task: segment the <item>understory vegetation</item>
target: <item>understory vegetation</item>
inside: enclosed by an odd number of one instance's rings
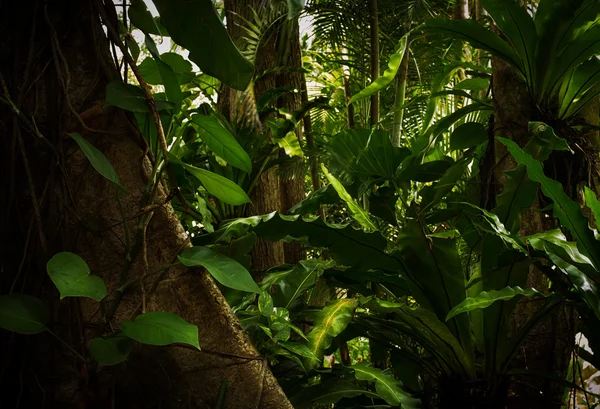
[[[600,217],[600,2],[596,0],[221,0],[132,0],[114,5],[111,0],[0,2],[0,134],[2,138],[2,248],[0,267],[0,407],[5,408],[478,408],[599,408],[600,328],[600,243],[596,224]]]

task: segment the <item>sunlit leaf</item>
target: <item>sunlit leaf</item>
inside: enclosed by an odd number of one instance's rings
[[[355,370],[355,375],[358,380],[375,381],[376,392],[389,404],[393,406],[397,406],[401,405],[402,408],[420,408],[420,400],[412,397],[407,393],[402,390],[402,383],[393,376],[388,370],[384,371],[380,369],[371,367],[365,363],[356,363],[351,368]]]
[[[519,296],[529,296],[529,297],[537,295],[544,296],[549,296],[553,294],[543,294],[533,288],[529,288],[523,289],[517,286],[513,287],[508,286],[500,290],[483,291],[476,296],[467,298],[461,303],[453,308],[447,315],[446,321],[459,314],[471,311],[476,309],[485,308],[497,301],[507,301]]]
[[[348,103],[351,104],[353,103],[369,97],[380,91],[389,85],[395,78],[405,53],[406,49],[406,42],[408,38],[408,34],[406,34],[400,40],[396,48],[396,52],[390,56],[388,67],[385,71],[382,76],[374,80],[371,84],[361,91],[351,97]]]

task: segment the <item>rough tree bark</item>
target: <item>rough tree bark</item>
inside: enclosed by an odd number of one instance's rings
[[[21,336],[1,331],[0,386],[0,406],[10,408],[216,408],[219,391],[225,388],[224,408],[292,408],[269,370],[267,362],[258,355],[208,273],[197,269],[172,268],[147,280],[145,285],[126,292],[107,327],[101,318],[114,298],[117,285],[125,276],[131,281],[170,263],[190,243],[169,203],[150,212],[139,214],[152,162],[145,152],[145,143],[126,112],[103,106],[107,82],[118,78],[96,7],[103,7],[100,1],[59,0],[52,2],[34,1],[0,2],[0,69],[3,100],[9,99],[17,105],[19,114],[0,103],[0,133],[3,142],[1,179],[7,196],[0,202],[2,233],[0,293],[19,292],[42,296],[52,306],[51,328],[80,354],[86,356],[90,339],[145,310],[174,312],[198,327],[202,352],[181,347],[136,347],[127,362],[114,367],[98,367],[90,361],[80,363],[68,349],[47,335]],[[110,292],[100,311],[95,301],[72,299],[60,300],[45,272],[45,262],[58,251],[74,251],[88,262],[93,273],[104,279]],[[129,194],[121,196],[122,211],[113,186],[93,169],[85,156],[66,132],[79,131],[109,159]],[[164,203],[167,192],[163,183],[154,198],[154,203]],[[130,247],[126,243],[125,228],[130,234]]]
[[[587,159],[597,157],[597,149],[585,141],[590,139],[559,122],[553,123],[551,118],[543,117],[535,107],[524,81],[512,66],[498,58],[492,58],[493,76],[492,86],[495,112],[494,117],[494,135],[511,139],[523,147],[529,138],[528,122],[537,120],[546,122],[553,126],[557,134],[583,147],[583,151],[575,154],[553,153],[545,164],[544,169],[548,175],[562,183],[567,194],[574,200],[579,201],[578,192],[582,183],[587,183],[588,170],[596,168],[597,164]],[[514,361],[514,366],[548,374],[550,377],[525,377],[517,379],[509,387],[509,409],[560,408],[564,384],[551,380],[551,376],[565,377],[569,365],[577,328],[577,315],[571,307],[557,308],[557,310],[533,328]],[[515,167],[516,163],[504,145],[495,142],[495,167],[492,186],[487,188],[497,194],[501,192],[505,183],[504,172]],[[521,219],[520,235],[529,235],[557,227],[552,218],[546,217],[546,213],[527,209]],[[521,301],[510,320],[513,334],[543,305],[543,300],[533,301]],[[548,279],[541,271],[532,267],[527,278],[526,286],[542,290],[548,289]],[[539,193],[534,208],[543,208],[548,204],[545,198]],[[598,123],[597,108],[595,114],[586,119],[590,124]]]
[[[258,100],[269,91],[278,88],[285,88],[291,90],[272,102],[279,108],[284,108],[293,111],[299,109],[302,103],[302,93],[304,77],[301,71],[302,61],[298,20],[279,18],[269,29],[262,40],[255,59],[255,73],[256,77],[250,97],[254,101]],[[304,162],[298,159],[294,167],[285,170],[278,167],[274,167],[263,173],[252,195],[253,205],[249,211],[252,215],[269,213],[273,211],[287,212],[292,206],[304,199]],[[296,263],[303,258],[302,246],[298,243],[285,244],[258,239],[257,244],[252,251],[253,269],[257,271],[264,271],[271,267],[285,263]],[[251,21],[254,17],[252,11],[265,12],[265,7],[275,7],[271,5],[266,6],[262,0],[224,0],[227,22],[227,29],[233,41],[240,45],[245,34],[242,28],[245,24],[244,20]],[[237,109],[241,93],[224,86],[219,95],[219,106],[226,116],[233,118],[232,111]],[[259,121],[254,121],[253,125],[257,131],[265,130]],[[237,112],[239,120],[251,113]],[[301,130],[297,129],[297,137],[301,140]],[[250,122],[242,120],[246,125]],[[268,69],[272,71],[265,74]]]

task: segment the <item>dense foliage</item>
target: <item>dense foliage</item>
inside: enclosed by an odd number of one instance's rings
[[[210,1],[152,0],[160,17],[152,16],[142,1],[132,1],[120,33],[122,58],[131,70],[125,80],[111,82],[106,89],[106,105],[132,112],[154,158],[151,180],[165,178],[172,204],[194,246],[182,251],[175,264],[204,267],[220,285],[224,295],[295,407],[399,407],[403,408],[502,407],[519,394],[512,381],[534,377],[558,382],[564,403],[579,400],[595,408],[599,397],[589,389],[589,378],[600,365],[596,353],[600,339],[600,246],[595,225],[600,215],[595,159],[588,161],[592,176],[568,190],[548,163],[586,149],[588,158],[597,155],[597,97],[600,92],[600,3],[594,0],[541,0],[523,8],[517,1],[478,0],[488,14],[459,19],[453,2],[379,0],[379,61],[384,68],[379,78],[370,78],[369,2],[330,0],[267,2],[243,28],[246,35],[234,44],[221,20],[224,13]],[[202,349],[196,326],[167,311],[144,312],[92,340],[86,357],[73,350],[80,360],[106,366],[122,364],[137,343],[160,346],[182,344]],[[303,92],[293,86],[273,89],[253,101],[252,85],[267,73],[253,69],[276,22],[300,17],[305,26],[302,67],[271,67],[272,71],[300,71],[305,79],[306,99],[296,111],[280,106],[282,95]],[[523,364],[523,349],[535,328],[566,308],[572,312],[579,337],[571,340],[568,372],[543,374]],[[499,59],[517,74],[537,111],[528,119],[528,140],[513,140],[496,134],[492,72]],[[62,297],[89,297],[103,304],[108,288],[80,256],[62,251],[47,262],[47,273]],[[0,328],[29,335],[50,330],[48,309],[37,297],[15,292],[0,296]],[[263,174],[274,169],[281,181],[292,179],[300,168],[306,197],[290,209],[252,216],[250,204]],[[256,271],[250,254],[257,240],[301,244],[303,257],[297,264],[272,265],[267,271]],[[106,156],[78,133],[70,134],[95,169],[113,183],[117,197],[128,194]],[[240,91],[239,119],[221,113],[217,96],[226,86]],[[512,167],[496,167],[494,149],[511,158]],[[379,121],[370,123],[373,96],[381,100]],[[526,229],[528,217],[544,218],[544,229]],[[123,293],[147,277],[108,290]],[[490,188],[491,173],[502,178],[501,189]],[[519,310],[522,301],[536,306],[530,315]],[[537,287],[529,286],[534,273],[543,278]],[[173,265],[167,265],[146,275],[155,276]],[[583,335],[587,340],[586,349],[578,346]],[[172,41],[169,53],[158,51]],[[586,112],[595,109],[595,124]]]

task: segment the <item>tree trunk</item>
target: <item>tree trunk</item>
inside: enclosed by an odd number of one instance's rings
[[[289,92],[278,98],[274,105],[293,111],[301,107],[301,92],[303,79],[299,27],[297,19],[289,20],[284,18],[276,21],[265,34],[259,46],[255,61],[255,75],[259,78],[255,79],[253,92],[249,93],[253,102],[260,99],[268,91],[281,87],[290,88]],[[252,196],[253,204],[249,210],[251,215],[265,214],[275,211],[286,212],[294,205],[304,199],[304,162],[298,159],[290,168],[273,167],[261,175]],[[295,263],[302,259],[304,254],[299,243],[286,244],[259,239],[252,251],[253,269],[257,271],[264,271],[271,267],[285,263]],[[252,10],[263,11],[265,6],[263,0],[224,0],[227,19],[227,29],[232,39],[239,44],[245,34],[242,29],[245,20],[252,21],[253,17]],[[233,119],[232,113],[238,106],[237,102],[241,97],[238,91],[224,87],[219,96],[221,109],[229,118]],[[237,120],[249,114],[253,115],[254,111],[250,110],[238,116]],[[256,120],[253,125],[258,131],[264,128]],[[271,70],[277,67],[281,68],[265,74],[266,70]],[[248,125],[250,120],[241,120]],[[296,135],[301,138],[299,128]]]
[[[371,50],[370,55],[371,77],[371,81],[374,81],[379,78],[379,60],[380,56],[379,31],[378,22],[379,24],[377,0],[368,0],[370,29],[370,42]],[[377,92],[371,96],[370,111],[370,126],[375,127],[379,124],[380,106],[379,92]]]
[[[403,116],[404,110],[403,106],[405,102],[406,91],[407,87],[408,71],[409,54],[410,40],[407,38],[405,50],[396,78],[396,84],[393,121],[392,138],[392,144],[397,147],[401,145],[401,140],[403,124]]]
[[[560,408],[564,384],[549,379],[553,376],[561,377],[565,375],[568,367],[575,338],[576,326],[576,319],[571,308],[560,308],[533,328],[523,345],[513,363],[513,367],[549,374],[548,378],[527,376],[514,378],[509,387],[510,398],[507,408],[514,409],[519,408]],[[513,67],[495,56],[492,60],[493,72],[492,85],[495,111],[494,120],[494,135],[510,139],[524,147],[529,138],[528,122],[540,119],[537,111],[528,91],[526,84]],[[495,184],[490,190],[500,194],[505,184],[504,172],[515,167],[516,163],[504,145],[496,141],[495,146],[496,165],[493,179]],[[520,235],[529,235],[547,230],[555,227],[551,218],[547,218],[544,212],[529,210],[522,213]],[[543,300],[522,300],[518,305],[511,318],[511,332],[515,333],[543,304]],[[538,268],[531,268],[525,286],[543,291],[548,288],[548,279]],[[540,203],[541,196],[533,206],[541,209]]]
[[[2,352],[0,363],[1,406],[9,408],[216,408],[220,391],[224,391],[224,408],[292,408],[270,372],[266,361],[259,356],[209,275],[203,270],[176,267],[148,278],[145,285],[133,287],[116,303],[116,287],[125,280],[136,280],[173,262],[180,251],[191,245],[169,203],[150,212],[142,213],[151,162],[145,151],[145,144],[129,115],[119,109],[103,107],[107,82],[118,78],[98,16],[101,2],[63,0],[47,3],[47,1],[0,2],[0,69],[3,99],[11,99],[18,107],[20,117],[4,104],[0,105],[0,130],[6,149],[2,149],[2,181],[10,196],[1,203],[2,247],[0,287],[2,293],[19,292],[41,296],[51,305],[52,317],[50,328],[72,347],[72,351],[47,335],[20,336],[1,331]],[[131,319],[143,310],[174,312],[198,327],[202,351],[175,346],[162,348],[137,345],[127,362],[113,367],[98,367],[89,360],[82,364],[72,352],[88,357],[89,339],[115,330],[123,320]],[[47,260],[58,251],[73,251],[87,261],[93,274],[105,279],[109,293],[100,310],[95,300],[67,298],[59,302],[57,293],[44,271]],[[115,188],[95,170],[74,141],[65,135],[76,130],[107,156],[128,192],[117,201]],[[162,184],[152,203],[164,203],[167,194]],[[107,326],[103,319],[112,304],[118,307]]]

